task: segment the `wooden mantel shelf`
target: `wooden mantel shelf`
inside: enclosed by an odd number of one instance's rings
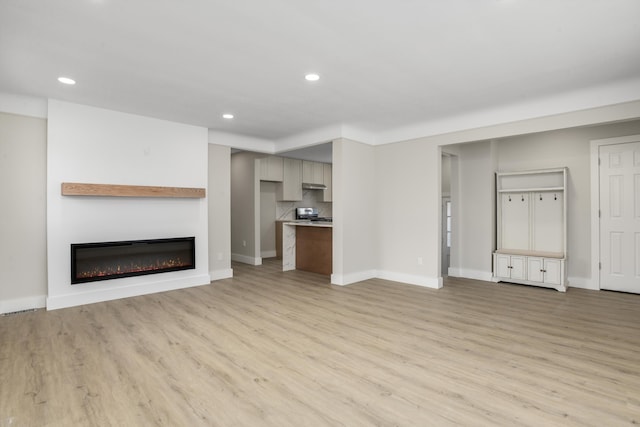
[[[61,194],[65,196],[96,196],[119,197],[155,197],[178,198],[203,198],[207,195],[205,188],[193,188],[173,187],[151,186],[123,185],[101,184],[75,183],[63,182],[61,185]]]

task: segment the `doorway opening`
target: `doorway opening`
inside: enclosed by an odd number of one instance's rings
[[[455,207],[455,191],[457,180],[457,157],[451,154],[442,152],[441,161],[441,254],[440,258],[441,262],[441,277],[447,277],[449,274],[449,270],[452,264],[452,251],[454,239]]]

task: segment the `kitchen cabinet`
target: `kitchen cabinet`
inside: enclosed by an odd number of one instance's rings
[[[502,281],[555,288],[560,291],[566,291],[567,227],[566,221],[567,181],[567,168],[511,172],[500,172],[496,174],[497,249],[494,253],[494,265],[493,280]]]
[[[326,202],[332,202],[332,164],[323,164],[323,182],[326,187],[326,189],[322,192],[321,201]]]
[[[323,163],[310,161],[302,161],[302,167],[303,175],[302,182],[309,184],[324,184],[324,170]]]
[[[274,156],[271,156],[260,159],[260,180],[264,181],[281,182],[283,181],[284,169],[284,162],[282,157]]]
[[[302,200],[302,160],[287,158],[283,158],[283,178],[282,183],[278,185],[276,197],[278,201],[298,201]]]
[[[332,229],[325,227],[317,227],[297,226],[296,231],[296,269],[326,275],[332,275]]]
[[[275,235],[276,249],[276,259],[282,259],[283,255],[283,223],[290,221],[281,220],[277,220],[275,223],[276,237]]]

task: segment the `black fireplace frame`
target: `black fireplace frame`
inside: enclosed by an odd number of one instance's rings
[[[154,274],[192,269],[196,269],[195,244],[195,237],[182,237],[178,238],[170,238],[139,240],[86,243],[77,243],[71,244],[71,285],[84,283],[108,280],[129,277]],[[145,245],[156,244],[161,244],[164,243],[191,243],[188,249],[191,262],[187,265],[174,266],[140,271],[130,271],[122,273],[101,275],[96,275],[88,277],[78,277],[78,264],[76,255],[79,250],[86,249],[112,248],[121,247],[126,248],[141,247]]]

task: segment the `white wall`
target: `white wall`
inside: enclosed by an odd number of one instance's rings
[[[333,141],[333,166],[332,170],[333,194],[333,273],[331,277],[331,284],[344,285],[375,277],[378,263],[377,212],[376,199],[375,147],[344,139]]]
[[[208,144],[208,186],[207,190],[208,208],[209,258],[209,274],[212,280],[216,280],[231,277],[233,273],[231,266],[231,228],[230,205],[230,148],[225,146]]]
[[[1,206],[0,223],[0,313],[4,313],[28,309],[44,307],[47,293],[46,250],[46,133],[47,123],[45,119],[0,113],[0,193]]]
[[[437,145],[420,141],[414,141],[376,147],[375,157],[376,161],[376,211],[378,215],[378,251],[379,255],[378,276],[382,278],[436,288],[440,287],[442,282],[439,272],[440,268],[441,198],[441,154]]]
[[[495,144],[492,140],[458,146],[459,185],[461,190],[456,211],[458,215],[455,232],[462,236],[458,241],[456,264],[451,266],[449,272],[452,276],[472,278],[482,280],[491,280],[492,262],[491,255],[494,249],[495,235],[495,193],[494,189],[496,164],[495,153]]]
[[[208,222],[207,199],[133,198],[84,197],[60,196],[61,182],[75,182],[186,187],[208,187],[207,169],[208,153],[207,129],[58,101],[49,100],[48,120],[47,197],[48,292],[47,308],[57,308],[210,283],[208,268]],[[70,243],[76,243],[196,236],[196,269],[73,285],[70,284]]]

